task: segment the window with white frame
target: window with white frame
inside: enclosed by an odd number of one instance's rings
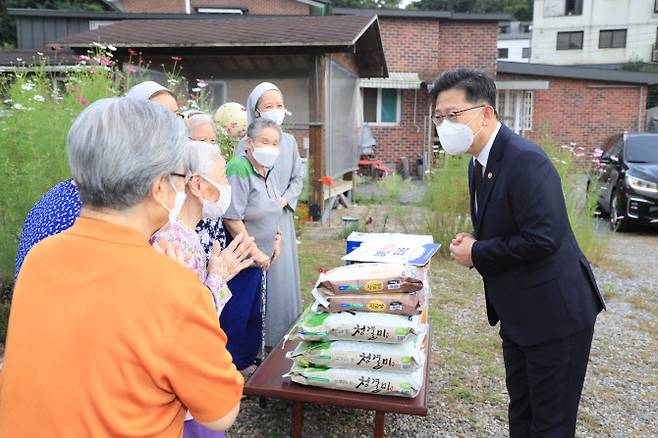
[[[497,96],[496,107],[499,117],[503,123],[518,133],[522,131],[529,131],[533,129],[533,92],[524,90],[497,90]]]
[[[363,111],[364,121],[371,124],[386,125],[394,125],[399,123],[400,119],[400,90],[388,88],[362,88]]]

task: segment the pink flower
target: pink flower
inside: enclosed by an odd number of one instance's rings
[[[190,95],[191,100],[192,99],[197,99],[198,96],[196,94],[192,93]]]
[[[584,157],[585,155],[585,153],[581,152],[576,152],[575,155],[575,157]]]
[[[138,56],[138,52],[130,48],[127,49],[130,55],[133,56]]]
[[[89,103],[84,97],[80,96],[79,95],[78,100],[79,102],[85,106],[88,106],[89,104]]]
[[[125,68],[126,72],[131,73],[135,73],[139,70],[134,66],[130,65],[126,65]]]
[[[62,47],[60,44],[56,43],[55,43],[51,45],[51,48],[55,51],[60,51]]]
[[[242,137],[244,135],[244,131],[242,130],[238,130],[236,134],[236,137]]]
[[[595,157],[601,157],[604,151],[603,150],[599,148],[595,148],[593,151],[592,155]]]
[[[176,61],[182,61],[182,57],[176,56],[171,56],[171,60],[178,62]]]

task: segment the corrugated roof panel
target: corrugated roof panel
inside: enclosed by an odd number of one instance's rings
[[[398,72],[390,72],[388,78],[381,78],[361,79],[359,85],[363,88],[380,88],[403,89],[419,89],[422,81],[419,77],[418,73]]]

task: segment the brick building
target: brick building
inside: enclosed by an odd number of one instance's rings
[[[600,147],[608,136],[625,131],[634,132],[644,130],[648,86],[658,84],[658,75],[654,74],[590,68],[507,62],[499,62],[497,76],[498,96],[497,109],[502,121],[522,135],[537,141],[547,136],[555,144],[575,143],[588,149]]]

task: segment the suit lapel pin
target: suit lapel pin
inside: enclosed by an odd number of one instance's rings
[[[492,179],[493,175],[492,171],[491,173],[490,171],[487,176],[488,179]]]

